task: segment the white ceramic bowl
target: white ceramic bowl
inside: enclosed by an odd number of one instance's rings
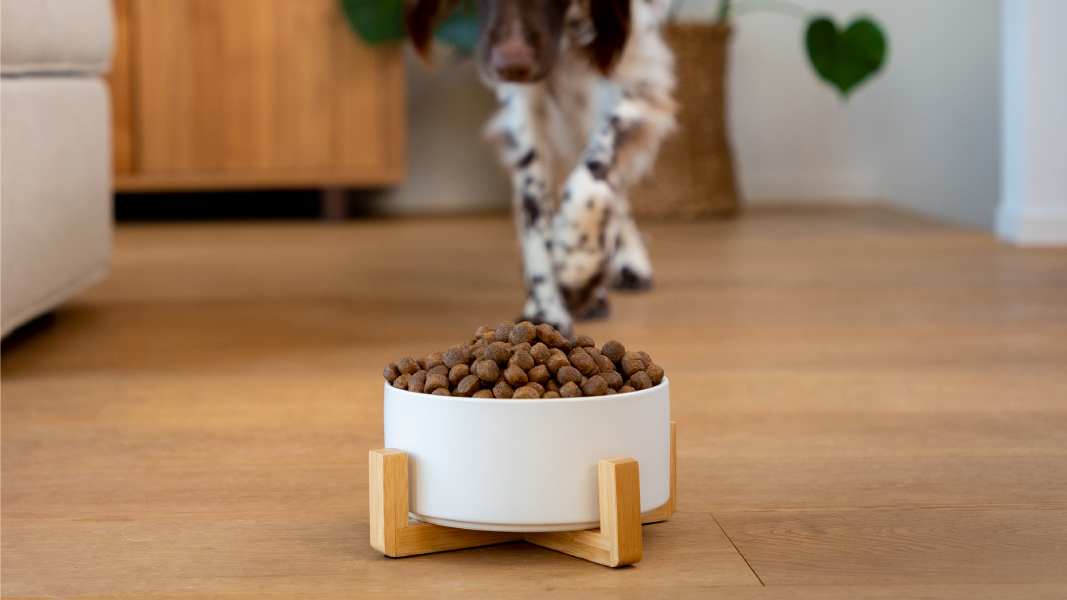
[[[623,455],[638,460],[642,514],[666,504],[669,497],[670,441],[669,383],[665,378],[661,384],[643,391],[608,396],[568,399],[504,400],[449,397],[412,393],[385,385],[384,404],[385,446],[409,453],[409,507],[413,518],[440,525],[490,531],[566,531],[599,527],[597,464],[600,459]]]

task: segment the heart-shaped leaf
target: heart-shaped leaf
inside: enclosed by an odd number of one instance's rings
[[[843,96],[847,97],[850,91],[861,82],[880,69],[885,58],[886,46],[885,36],[877,25],[867,18],[856,19],[845,31],[840,31],[831,19],[820,17],[812,20],[809,25],[806,36],[806,44],[810,60],[818,75],[838,88]]]
[[[351,25],[365,42],[373,44],[388,42],[404,39],[406,35],[403,17],[403,10],[404,0],[341,0],[341,5]]]

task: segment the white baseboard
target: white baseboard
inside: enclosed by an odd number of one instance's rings
[[[1031,205],[1020,206],[1014,203],[1001,203],[997,213],[996,231],[999,238],[1020,246],[1067,246],[1067,206]]]

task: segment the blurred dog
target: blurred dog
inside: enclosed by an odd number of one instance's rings
[[[521,318],[535,322],[547,322],[569,335],[574,320],[608,315],[608,288],[644,289],[652,285],[652,266],[627,201],[626,189],[650,169],[662,138],[674,127],[673,58],[659,31],[667,16],[669,0],[479,0],[480,33],[477,60],[481,76],[495,91],[502,108],[488,125],[487,136],[496,143],[513,182],[513,211],[520,242],[527,297]],[[432,36],[436,23],[453,9],[459,0],[408,0],[406,19],[416,50],[428,61]],[[567,174],[558,193],[556,176]]]

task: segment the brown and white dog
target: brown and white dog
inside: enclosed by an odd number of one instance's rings
[[[574,319],[599,317],[608,314],[608,288],[643,289],[651,285],[653,268],[631,213],[626,190],[650,169],[662,138],[674,127],[673,58],[659,31],[667,16],[669,0],[479,0],[480,37],[477,58],[482,79],[494,89],[502,107],[487,127],[487,137],[495,142],[513,183],[513,210],[520,243],[527,297],[521,317],[534,322],[547,322],[569,334]],[[407,25],[416,49],[427,61],[436,22],[452,10],[458,0],[408,0]],[[558,192],[556,174],[567,174]]]

